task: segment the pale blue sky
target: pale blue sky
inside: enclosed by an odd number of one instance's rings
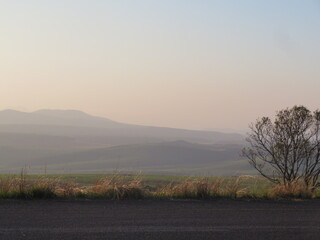
[[[320,107],[319,95],[320,83],[320,1],[258,1],[160,0],[68,1],[26,1],[2,0],[0,6],[0,109],[9,108],[28,111],[44,108],[77,109],[123,122],[196,129],[211,128],[228,128],[243,129],[259,116],[272,114],[277,110],[297,104],[303,104],[313,110]]]

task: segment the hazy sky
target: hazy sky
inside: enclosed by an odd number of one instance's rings
[[[320,0],[301,1],[227,0],[116,0],[112,1],[92,0],[83,1],[59,0],[26,1],[0,0],[0,109],[12,108],[17,110],[30,111],[44,108],[57,109],[76,109],[122,122],[195,129],[214,128],[244,129],[259,116],[272,114],[277,110],[297,104],[302,104],[313,110],[320,107]]]

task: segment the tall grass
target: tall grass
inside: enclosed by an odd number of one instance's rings
[[[127,180],[124,176],[120,175],[114,175],[112,176],[99,179],[94,186],[88,188],[87,193],[90,196],[96,198],[103,198],[116,200],[129,199],[140,199],[146,197],[148,191],[144,189],[142,183],[141,178],[138,174],[135,178],[131,180]]]
[[[220,178],[211,179],[207,177],[206,178],[194,179],[187,179],[183,182],[179,184],[170,184],[159,190],[154,193],[154,196],[176,198],[204,199],[217,198],[230,198],[234,199],[242,196],[246,189],[240,186],[242,177],[226,179]]]
[[[52,198],[56,197],[55,189],[56,181],[52,179],[41,177],[35,180],[31,181],[27,179],[27,174],[24,168],[21,172],[20,176],[12,176],[4,177],[0,178],[0,198],[12,198],[23,199],[46,198]]]
[[[294,183],[289,186],[277,185],[271,189],[269,194],[270,196],[270,198],[275,199],[275,198],[280,199],[278,198],[283,199],[298,198],[307,199],[314,198],[316,195],[316,193],[307,188],[301,184],[297,183]]]
[[[108,175],[97,179],[95,183],[91,185],[80,185],[71,181],[67,181],[63,178],[46,176],[29,176],[23,169],[20,175],[16,176],[0,176],[0,199],[50,199],[54,198],[71,199],[78,199],[82,198],[89,199],[108,199],[113,200],[136,199],[150,198],[183,199],[214,199],[218,198],[237,199],[241,198],[250,199],[273,199],[312,198],[320,198],[320,190],[314,191],[306,189],[298,183],[293,184],[289,187],[271,185],[259,177],[247,176],[221,178],[205,177],[200,177],[178,178],[173,177],[174,181],[168,182],[169,177],[165,177],[165,181],[159,178],[159,185],[153,177],[153,186],[145,185],[146,180],[140,174],[132,176],[118,174]]]

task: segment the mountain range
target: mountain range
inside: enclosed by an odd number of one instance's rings
[[[234,133],[224,133],[212,131],[203,131],[136,125],[121,123],[100,117],[92,116],[83,112],[74,110],[41,110],[29,113],[12,110],[0,111],[0,173],[18,173],[22,167],[28,166],[31,172],[36,173],[46,170],[51,173],[105,173],[117,170],[126,171],[142,171],[146,173],[173,174],[201,174],[230,175],[246,173],[251,170],[245,160],[239,157],[244,141],[242,135]]]

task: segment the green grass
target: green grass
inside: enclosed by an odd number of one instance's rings
[[[46,178],[63,182],[72,183],[82,186],[87,186],[94,185],[99,179],[111,177],[120,175],[118,174],[60,174],[62,175],[54,174],[49,174],[45,175],[27,175],[27,180],[34,181],[45,176]],[[204,177],[192,176],[183,176],[161,175],[139,175],[145,188],[152,191],[162,188],[170,184],[174,185],[182,183],[187,180],[192,180],[201,179]],[[263,178],[256,177],[258,178],[243,178],[240,184],[240,188],[247,188],[252,191],[259,192],[264,189],[271,187],[271,184]],[[237,177],[207,177],[209,181],[213,181],[217,179],[224,179],[224,185],[236,178]],[[137,174],[120,174],[125,181],[130,181],[136,178]],[[14,175],[0,175],[0,178],[11,177]]]
[[[42,175],[27,175],[28,180],[33,181],[45,176],[46,178],[51,179],[58,180],[64,182],[70,182],[78,184],[83,186],[87,186],[95,184],[98,180],[102,178],[111,177],[119,174],[45,174],[47,175],[40,174]],[[184,181],[189,178],[200,178],[198,177],[179,176],[161,175],[138,175],[141,177],[144,184],[153,188],[160,187],[170,183],[180,183]],[[120,174],[125,180],[131,180],[135,178],[138,174]],[[4,174],[0,176],[0,178],[3,178],[15,176],[17,177],[20,175],[12,175]]]

